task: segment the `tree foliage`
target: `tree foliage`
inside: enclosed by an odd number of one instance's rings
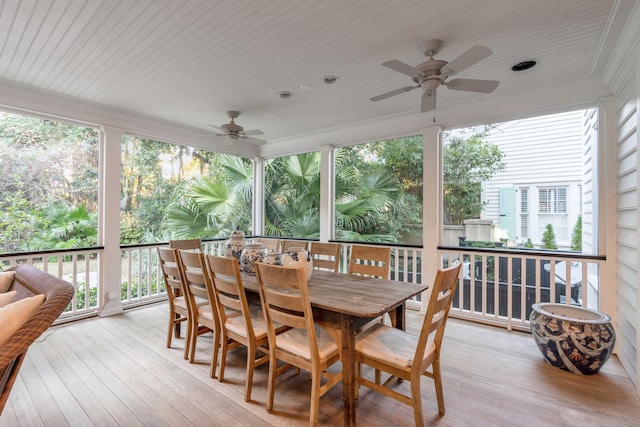
[[[571,249],[574,251],[582,252],[582,216],[578,216],[576,223],[574,226],[572,233]]]
[[[543,234],[542,238],[542,242],[541,249],[549,249],[553,250],[558,249],[556,241],[555,233],[551,224],[547,224],[545,228],[545,232]]]
[[[98,133],[93,129],[18,115],[0,114],[0,147],[4,156],[0,159],[0,251],[30,250],[95,246],[97,242],[98,166]],[[251,160],[128,135],[121,141],[120,218],[121,244],[166,241],[170,239],[226,237],[237,227],[251,233],[253,197],[253,169]],[[336,151],[336,231],[338,239],[362,241],[395,242],[422,225],[422,137],[411,137],[344,148]],[[265,163],[265,213],[266,231],[268,235],[318,238],[320,224],[320,152],[315,152],[273,159]]]
[[[45,248],[95,246],[96,242],[98,191],[98,134],[96,130],[65,123],[8,113],[0,113],[0,217],[0,252],[10,252]],[[63,217],[65,222],[66,229],[62,226]]]
[[[488,180],[497,173],[505,169],[504,155],[497,145],[488,142],[483,139],[487,134],[489,129],[475,132],[468,136],[462,134],[449,136],[443,150],[443,195],[445,219],[449,225],[463,225],[463,221],[467,219],[479,218],[485,203],[481,200],[482,182]]]

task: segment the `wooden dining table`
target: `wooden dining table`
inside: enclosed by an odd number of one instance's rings
[[[309,295],[315,322],[326,328],[335,339],[339,349],[342,366],[342,373],[344,413],[344,426],[355,426],[356,422],[355,402],[356,386],[355,376],[356,372],[355,339],[357,330],[371,320],[384,314],[395,310],[396,328],[405,329],[405,317],[404,312],[406,300],[428,289],[428,285],[344,274],[320,270],[314,270],[308,282]],[[243,273],[243,283],[246,290],[258,293],[258,286],[255,275]]]

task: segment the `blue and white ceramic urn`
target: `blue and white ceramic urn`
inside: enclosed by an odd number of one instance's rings
[[[295,266],[302,267],[306,275],[306,279],[309,280],[312,274],[313,266],[312,258],[307,250],[301,247],[293,247],[283,252],[282,265],[289,266]]]
[[[586,375],[596,374],[608,359],[613,350],[616,336],[609,316],[600,312],[579,306],[551,303],[533,304],[530,319],[531,332],[540,351],[547,362],[553,366],[574,373]]]
[[[251,274],[255,274],[255,263],[263,261],[266,255],[266,250],[264,246],[260,243],[250,243],[245,246],[241,253],[240,262],[241,270],[247,273]]]
[[[232,232],[230,237],[225,243],[225,256],[230,257],[234,257],[240,261],[241,254],[246,245],[246,241],[245,236],[242,230],[238,229]]]

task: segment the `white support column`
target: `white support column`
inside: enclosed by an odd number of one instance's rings
[[[122,309],[120,292],[121,286],[120,220],[120,193],[121,167],[121,139],[124,132],[121,128],[103,127],[100,136],[100,172],[101,179],[100,183],[99,212],[99,244],[104,246],[100,264],[100,282],[104,286],[100,289],[99,302],[99,316],[104,317],[122,313]]]
[[[264,223],[265,213],[264,215],[265,205],[264,201],[265,199],[264,187],[265,169],[265,159],[261,157],[255,157],[253,161],[253,199],[252,204],[253,208],[252,225],[252,230],[249,231],[249,234],[256,235],[264,235]]]
[[[438,126],[426,128],[423,132],[423,241],[422,266],[422,280],[428,283],[434,279],[437,270],[440,266],[437,247],[441,241],[442,219],[442,183],[441,162],[442,140],[441,142],[442,129]],[[431,288],[423,294],[423,304],[422,311],[426,310]]]
[[[320,174],[321,179],[320,184],[320,210],[319,214],[320,220],[320,235],[319,237],[321,242],[326,242],[330,239],[335,238],[335,152],[333,146],[328,145],[320,147],[319,151],[321,156],[320,165],[321,169]]]
[[[597,189],[598,193],[596,197],[598,204],[596,211],[599,232],[598,239],[598,254],[606,254],[607,260],[603,265],[599,275],[599,310],[606,313],[612,317],[614,327],[616,327],[617,317],[616,308],[617,304],[616,273],[617,269],[616,254],[617,250],[616,235],[616,217],[617,195],[615,190],[617,177],[616,154],[617,125],[616,120],[616,107],[613,99],[608,99],[598,105],[598,115],[597,170],[594,174],[597,178]]]

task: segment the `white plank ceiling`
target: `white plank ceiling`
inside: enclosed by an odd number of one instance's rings
[[[357,0],[120,0],[0,0],[0,83],[38,90],[204,131],[228,121],[225,111],[234,109],[243,112],[237,122],[249,129],[262,129],[265,140],[276,144],[354,124],[405,115],[419,115],[420,89],[375,103],[368,98],[412,83],[408,77],[381,66],[382,61],[397,59],[413,66],[425,61],[421,48],[429,38],[443,39],[444,46],[436,57],[450,61],[477,43],[491,48],[493,55],[464,71],[457,77],[501,80],[498,90],[491,94],[468,93],[439,88],[437,113],[453,106],[474,105],[476,109],[486,109],[500,101],[516,105],[542,90],[557,94],[586,80],[595,90],[594,96],[608,92],[601,73],[620,25],[616,12],[623,0]],[[533,58],[540,62],[535,68],[518,74],[509,69],[514,63]],[[336,75],[339,80],[333,86],[322,83],[323,76]],[[279,91],[290,91],[295,95],[286,101],[278,96]],[[571,99],[557,100],[550,103],[571,103]]]

